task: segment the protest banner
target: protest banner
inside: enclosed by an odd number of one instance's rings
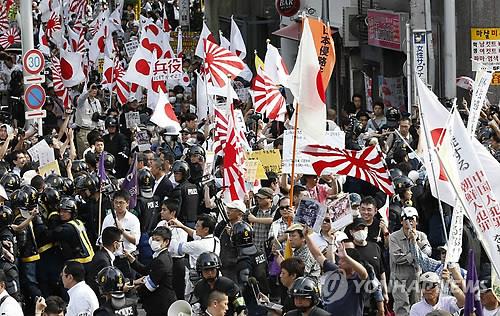
[[[309,139],[299,130],[297,130],[297,146],[295,166],[295,173],[300,174],[316,174],[312,166],[309,156],[301,152],[301,148],[307,145],[315,142]],[[294,130],[285,130],[284,135],[283,155],[282,164],[282,172],[289,174],[291,173],[293,150]],[[345,148],[345,133],[342,131],[326,131],[323,145],[328,145],[337,148]]]
[[[146,130],[142,131],[138,131],[136,134],[136,138],[135,136],[137,142],[138,148],[140,152],[151,149],[151,146],[149,136]]]
[[[51,148],[49,146],[45,140],[42,140],[28,149],[28,152],[33,162],[39,162],[40,166],[43,166],[55,160],[54,150]]]
[[[492,79],[492,73],[484,68],[481,68],[477,73],[473,88],[473,93],[471,101],[471,105],[469,111],[469,115],[468,119],[467,130],[471,135],[475,135],[476,130],[484,103],[485,103],[486,97],[487,92]]]
[[[460,202],[457,202],[453,211],[452,219],[449,233],[448,248],[446,256],[445,262],[452,262],[454,263],[459,261],[462,251],[462,247],[463,225],[463,218],[465,210],[463,208]]]
[[[349,194],[345,194],[345,195],[337,199],[332,201],[327,204],[327,211],[329,215],[330,213],[331,219],[332,230],[333,229],[337,231],[342,229],[346,226],[353,222],[353,218],[351,206],[349,196]]]
[[[165,81],[175,79],[181,79],[183,75],[182,62],[182,58],[161,58],[163,59],[158,59],[154,65],[153,74],[153,81]]]
[[[42,166],[38,168],[38,173],[43,177],[44,177],[50,174],[54,173],[58,175],[62,175],[61,174],[59,166],[58,161],[55,160]]]
[[[253,151],[249,153],[249,159],[258,159],[261,163],[266,173],[267,172],[274,172],[278,174],[281,173],[281,157],[280,153],[278,149],[274,149],[270,150],[261,150]]]
[[[126,53],[127,53],[128,58],[129,56],[131,59],[137,49],[139,45],[139,43],[137,40],[133,40],[124,44]]]
[[[137,127],[140,123],[140,113],[136,111],[130,111],[125,113],[126,127],[130,129],[133,129]]]
[[[299,223],[311,227],[315,232],[319,233],[325,216],[326,210],[325,205],[321,204],[316,200],[312,199],[305,198],[305,199],[300,200],[298,207],[296,211],[294,219],[294,223]]]

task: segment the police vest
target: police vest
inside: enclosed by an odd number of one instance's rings
[[[192,222],[196,221],[198,214],[198,208],[200,204],[200,200],[197,186],[187,181],[186,181],[178,186],[180,193],[180,205],[179,220],[182,222]]]
[[[27,227],[20,232],[16,234],[17,238],[18,248],[19,252],[19,256],[22,262],[33,262],[41,259],[38,251],[32,223],[30,222]],[[25,220],[21,215],[15,217],[14,223],[20,224]]]
[[[157,225],[159,217],[159,201],[155,200],[156,199],[150,198],[138,197],[137,206],[139,213],[139,218],[141,225],[141,232],[151,233]]]
[[[79,245],[70,245],[67,243],[62,243],[63,253],[69,253],[64,250],[68,251],[74,254],[72,259],[69,261],[74,261],[82,263],[86,263],[91,262],[94,255],[93,249],[86,232],[85,228],[83,224],[80,220],[75,220],[68,221],[67,225],[68,224],[75,228],[79,238]],[[64,249],[66,247],[70,247],[70,249]]]

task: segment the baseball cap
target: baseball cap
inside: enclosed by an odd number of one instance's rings
[[[367,227],[366,221],[361,218],[361,217],[357,217],[353,219],[353,222],[351,226],[353,230],[354,229],[355,229],[362,226]]]
[[[440,278],[436,273],[432,272],[427,272],[425,273],[424,273],[420,276],[419,281],[421,283],[425,282],[428,283],[440,283]]]
[[[412,207],[408,206],[410,207],[405,207],[402,212],[401,215],[402,218],[406,218],[419,217],[418,211],[413,207]]]
[[[270,198],[272,199],[274,195],[274,191],[271,188],[265,187],[261,188],[260,188],[257,193],[256,196],[260,198]]]
[[[225,204],[228,209],[234,209],[238,210],[243,213],[247,212],[246,211],[246,207],[245,203],[241,200],[236,200],[226,203]]]
[[[284,232],[288,233],[299,230],[302,231],[303,229],[303,225],[299,223],[294,223],[296,224],[293,224]]]
[[[445,245],[439,246],[438,245],[437,250],[443,250],[447,252],[448,251],[448,247],[445,243]]]

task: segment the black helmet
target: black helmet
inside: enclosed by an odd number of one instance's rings
[[[151,173],[147,168],[144,168],[138,171],[138,184],[141,196],[145,197],[146,198],[151,198],[153,195],[153,190],[155,182],[155,179]]]
[[[9,173],[4,174],[0,180],[0,184],[4,187],[6,191],[9,195],[14,191],[20,188],[21,184],[21,180],[19,176],[19,175],[16,174],[11,172],[7,172]]]
[[[28,207],[31,209],[37,206],[38,204],[38,200],[39,194],[37,190],[33,187],[30,185],[23,185],[20,189],[28,194]]]
[[[232,231],[230,239],[234,247],[242,247],[249,246],[253,245],[254,232],[251,226],[247,223],[243,221],[242,221],[235,223],[232,228]]]
[[[396,179],[396,178],[404,175],[402,171],[401,170],[397,168],[394,168],[389,170],[391,179]]]
[[[82,173],[88,171],[88,167],[86,162],[84,161],[86,160],[75,160],[72,162],[71,171],[73,176],[76,177]]]
[[[123,292],[123,288],[125,284],[125,279],[123,273],[116,267],[112,266],[108,266],[100,270],[97,275],[96,280],[99,287],[101,294],[107,294],[119,292]]]
[[[308,277],[298,277],[294,282],[290,290],[289,289],[289,294],[292,298],[296,297],[300,297],[309,298],[312,300],[311,305],[312,306],[316,305],[319,301],[319,289],[314,281]]]
[[[200,254],[196,262],[196,270],[200,273],[205,269],[209,269],[214,268],[219,269],[221,266],[220,260],[218,256],[213,252],[205,252],[201,254]]]
[[[105,154],[104,167],[107,173],[112,172],[113,172],[115,167],[115,160],[116,162],[114,155],[113,155],[110,153],[106,152]],[[102,158],[102,153],[101,156]]]
[[[400,194],[401,193],[402,193],[408,189],[409,189],[416,185],[415,184],[409,177],[403,175],[398,177],[393,180],[393,184],[395,188],[396,193]]]
[[[10,196],[10,200],[12,209],[17,210],[15,209],[19,209],[23,211],[26,211],[30,209],[30,202],[31,198],[29,193],[21,189],[16,189]]]
[[[64,210],[67,211],[71,213],[73,217],[76,217],[77,211],[77,203],[73,197],[63,197],[60,202],[59,207],[60,210]]]
[[[190,176],[190,170],[189,166],[186,161],[180,160],[178,160],[174,162],[172,166],[172,171],[175,175],[176,172],[179,172],[183,174],[183,180],[187,180]]]
[[[97,184],[92,178],[89,174],[83,174],[74,179],[74,186],[75,190],[88,190],[92,193],[98,192],[97,191]]]
[[[45,183],[46,185],[54,188],[57,190],[62,190],[62,185],[63,185],[62,181],[62,177],[54,173],[50,174],[45,177]]]
[[[62,194],[69,196],[72,196],[74,193],[74,183],[72,179],[65,177],[63,177],[62,180]]]
[[[386,113],[386,117],[387,121],[399,121],[401,117],[400,111],[396,108],[389,108]]]
[[[204,159],[206,156],[204,148],[198,145],[193,145],[188,149],[187,154],[187,156],[190,157],[193,155],[201,155]]]
[[[119,125],[118,119],[116,117],[112,116],[108,116],[105,120],[105,128],[112,127],[118,127]]]
[[[40,195],[40,204],[43,209],[48,213],[54,212],[58,211],[59,203],[60,205],[61,196],[58,190],[55,189],[51,187],[46,187]]]
[[[5,205],[1,205],[3,206],[0,206],[0,227],[2,227],[2,228],[12,224],[13,220],[13,212],[11,208]]]

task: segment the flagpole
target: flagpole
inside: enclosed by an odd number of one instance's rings
[[[421,107],[420,108],[420,120],[423,128],[426,141],[429,158],[429,160],[431,164],[431,172],[433,180],[434,188],[435,188],[438,201],[438,205],[441,219],[443,227],[443,230],[446,242],[448,242],[448,236],[444,219],[444,213],[441,200],[440,197],[438,185],[437,180],[433,166],[433,161],[431,153],[430,141],[428,135],[427,130],[428,130],[426,126],[425,121],[423,118]],[[420,103],[419,101],[419,105],[420,107]]]

